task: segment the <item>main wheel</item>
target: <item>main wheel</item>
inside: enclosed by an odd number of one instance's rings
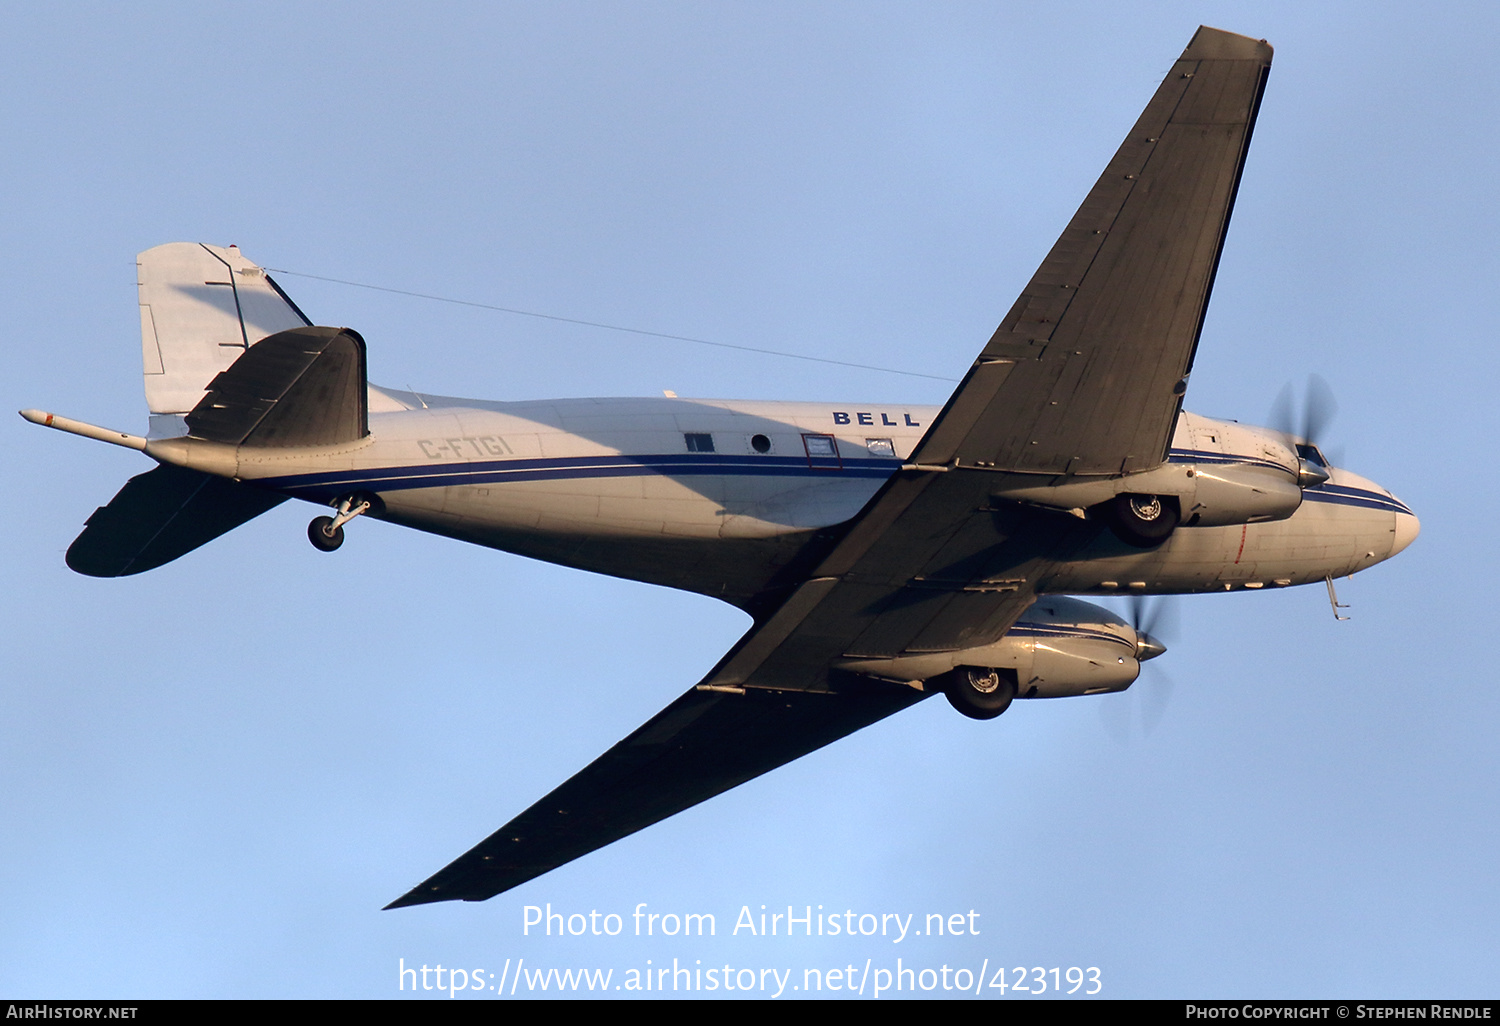
[[[1153,548],[1163,543],[1173,532],[1180,520],[1180,507],[1177,497],[1121,493],[1105,505],[1112,530],[1123,541],[1138,548]]]
[[[986,668],[960,667],[931,682],[938,684],[952,706],[965,716],[983,720],[997,717],[1006,711],[1017,693],[1017,682],[1014,672]]]
[[[344,531],[342,526],[337,527],[330,531],[334,521],[332,517],[320,516],[312,520],[308,527],[308,537],[312,544],[321,551],[331,552],[339,548],[344,540]]]

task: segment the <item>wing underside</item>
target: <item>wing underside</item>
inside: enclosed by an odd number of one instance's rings
[[[739,694],[691,689],[600,758],[440,872],[386,907],[390,908],[448,900],[484,900],[789,762],[923,699],[924,693],[904,686],[854,680],[843,691],[822,693],[756,691]]]
[[[821,564],[818,574],[798,588],[769,619],[750,631],[703,682],[509,824],[388,907],[457,899],[484,900],[830,743],[927,697],[930,693],[906,684],[855,677],[833,667],[842,656],[891,656],[918,651],[941,651],[998,640],[1030,604],[1049,562],[1081,547],[1100,529],[1068,515],[1016,506],[986,507],[984,482],[976,475],[903,472],[893,479]]]
[[[912,456],[854,519],[810,543],[795,579],[782,582],[754,603],[757,623],[698,686],[488,839],[388,907],[455,899],[483,900],[713,796],[921,700],[920,683],[854,678],[836,668],[842,659],[872,660],[985,646],[1002,638],[1046,584],[1051,569],[1100,535],[1098,522],[995,498],[1000,479],[1019,473],[1059,478],[1149,470],[1164,460],[1192,361],[1271,56],[1265,42],[1205,28],[1196,34],[1083,204]]]
[[[915,463],[975,466],[1045,475],[1115,475],[1150,469],[1163,462],[1185,390],[1273,51],[1265,42],[1202,27],[1172,69],[913,457]]]

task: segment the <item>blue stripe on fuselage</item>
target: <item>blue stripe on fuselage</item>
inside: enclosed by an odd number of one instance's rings
[[[1410,515],[1415,515],[1406,505],[1390,495],[1346,486],[1333,486],[1325,484],[1316,488],[1304,489],[1304,501],[1372,509]]]
[[[1016,623],[1007,633],[1006,637],[1024,637],[1104,641],[1116,643],[1134,651],[1136,646],[1128,640],[1110,631],[1085,627],[1077,625],[1064,625],[1052,623],[1037,623],[1022,620]]]
[[[814,457],[814,464],[804,457],[744,456],[724,454],[692,453],[688,454],[619,455],[555,458],[532,458],[390,467],[293,475],[255,480],[255,485],[302,498],[325,501],[363,490],[379,492],[494,483],[642,476],[690,477],[704,476],[798,477],[831,480],[830,475],[885,480],[904,463],[897,459],[857,458],[838,462],[834,457]],[[1411,510],[1388,494],[1343,485],[1325,484],[1304,490],[1304,500],[1411,514]],[[1277,467],[1273,462],[1246,457],[1173,449],[1170,461]]]
[[[519,459],[382,468],[294,475],[256,480],[256,485],[303,498],[330,498],[357,490],[388,491],[507,482],[641,476],[745,476],[818,477],[826,480],[831,475],[885,480],[901,466],[900,460],[862,458],[843,461],[841,468],[834,457],[795,458],[696,454],[627,455],[536,459]]]
[[[1168,463],[1211,465],[1241,465],[1288,471],[1286,466],[1273,460],[1259,457],[1198,450],[1173,448],[1168,453]]]

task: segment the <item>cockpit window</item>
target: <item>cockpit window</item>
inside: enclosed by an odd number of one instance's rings
[[[1298,444],[1296,447],[1299,458],[1325,468],[1330,466],[1327,460],[1316,446],[1308,444]]]

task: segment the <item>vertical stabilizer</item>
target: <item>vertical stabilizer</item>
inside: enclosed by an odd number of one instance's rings
[[[145,390],[152,421],[152,436],[182,434],[181,418],[199,403],[214,377],[231,366],[252,345],[271,334],[312,324],[262,269],[243,257],[235,246],[224,248],[195,243],[170,243],[141,252],[137,258]]]

